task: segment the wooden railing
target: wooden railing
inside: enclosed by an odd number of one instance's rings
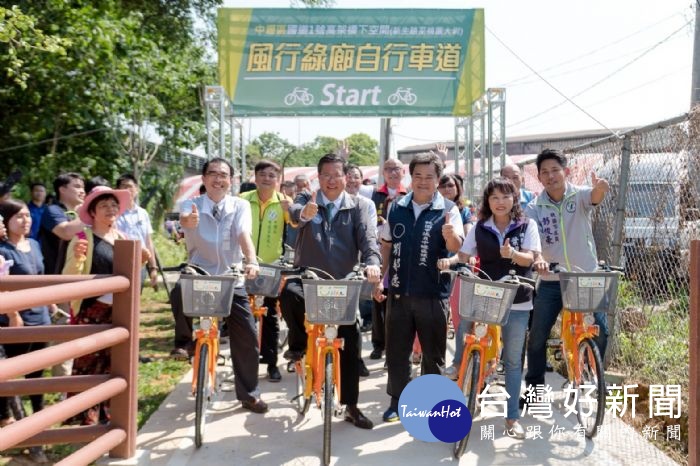
[[[0,437],[0,451],[15,447],[51,444],[88,443],[57,465],[89,464],[108,452],[111,457],[127,459],[136,455],[138,334],[140,295],[140,241],[115,241],[114,252],[114,275],[66,275],[0,276],[0,312],[14,311],[38,306],[113,293],[112,324],[98,325],[42,326],[0,329],[0,344],[27,342],[56,342],[53,346],[0,361],[0,396],[23,395],[57,392],[79,393],[3,428]],[[15,379],[22,376],[105,348],[111,348],[111,373],[107,375],[70,376],[33,379]],[[111,421],[104,425],[67,427],[51,427],[105,400],[111,400]]]

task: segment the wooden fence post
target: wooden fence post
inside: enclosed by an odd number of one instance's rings
[[[139,241],[125,240],[117,240],[114,247],[114,274],[127,277],[130,282],[130,287],[127,291],[114,294],[112,320],[114,325],[124,327],[129,331],[130,337],[127,341],[112,348],[111,353],[111,372],[113,376],[125,377],[128,389],[112,399],[110,409],[112,426],[125,430],[127,434],[125,441],[110,451],[110,457],[129,458],[134,457],[136,450],[137,416],[138,358],[139,338],[140,289],[141,273],[141,245]]]
[[[698,445],[700,438],[700,359],[698,352],[700,345],[700,240],[693,240],[691,244],[690,265],[690,279],[689,328],[689,429],[688,441],[689,447],[688,462],[689,466],[700,466],[700,449]]]

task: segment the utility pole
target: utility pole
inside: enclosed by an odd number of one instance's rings
[[[391,118],[380,118],[380,146],[379,150],[380,154],[379,161],[379,169],[377,179],[377,186],[381,186],[384,182],[383,177],[383,169],[385,161],[391,158]]]
[[[690,106],[691,108],[700,102],[700,8],[696,2],[695,11],[695,29],[694,38],[693,61],[691,88],[691,99]]]

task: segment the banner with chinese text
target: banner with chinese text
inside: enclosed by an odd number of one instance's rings
[[[250,9],[224,8],[218,10],[219,58],[220,82],[233,102],[234,114],[238,116],[434,116],[469,115],[472,102],[483,94],[485,86],[484,14],[482,9],[455,10],[439,9]]]

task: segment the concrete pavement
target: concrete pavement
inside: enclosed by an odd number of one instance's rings
[[[419,465],[443,463],[466,465],[671,465],[675,463],[624,423],[607,415],[601,433],[593,441],[578,437],[574,431],[575,419],[563,417],[563,394],[560,389],[564,380],[556,374],[547,374],[547,383],[552,386],[555,394],[553,419],[538,420],[528,416],[520,420],[529,433],[527,440],[515,440],[503,435],[503,419],[488,411],[475,419],[467,451],[458,463],[452,456],[452,445],[415,440],[405,431],[400,422],[388,424],[381,421],[381,415],[388,405],[388,398],[385,392],[386,374],[382,360],[373,361],[368,358],[371,347],[368,334],[363,334],[363,355],[371,373],[370,377],[361,379],[359,408],[376,423],[372,431],[359,429],[339,418],[333,424],[332,465]],[[312,406],[304,419],[299,419],[290,402],[295,390],[293,374],[289,374],[281,367],[283,378],[280,383],[270,383],[265,378],[265,366],[260,366],[260,385],[263,399],[270,405],[270,411],[264,415],[254,414],[242,409],[233,392],[229,364],[220,368],[223,384],[219,399],[210,405],[205,442],[199,450],[194,447],[194,401],[190,394],[191,372],[187,374],[140,431],[137,440],[138,456],[129,462],[104,461],[100,464],[136,464],[149,466],[240,465],[319,465],[322,451],[322,412]],[[550,431],[555,426],[564,428],[562,433],[551,438]],[[482,430],[488,432],[492,425],[493,438],[482,437]],[[448,352],[453,350],[454,341],[450,340]],[[542,438],[534,438],[538,427]]]

